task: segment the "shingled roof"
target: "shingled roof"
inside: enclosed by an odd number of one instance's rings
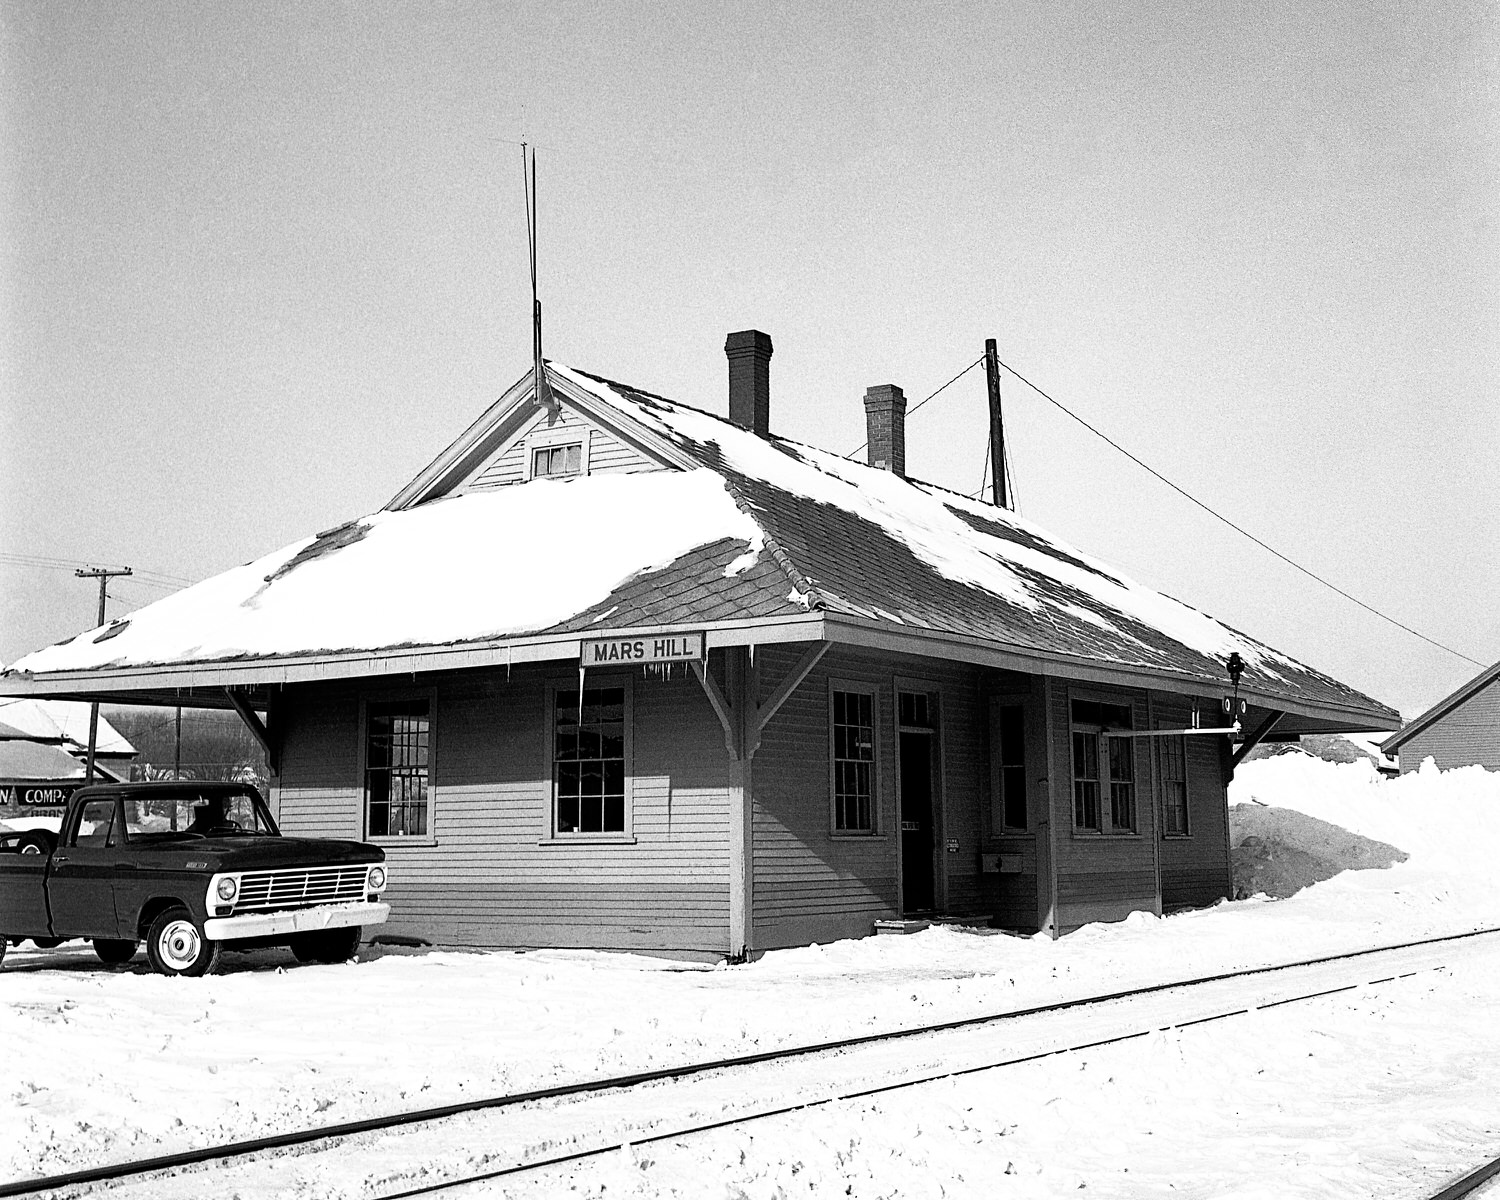
[[[1227,655],[1237,651],[1246,663],[1242,691],[1266,706],[1317,714],[1352,728],[1396,727],[1395,711],[1066,545],[1017,514],[790,441],[751,433],[715,415],[554,362],[547,368],[556,398],[657,458],[669,470],[551,481],[459,494],[453,464],[470,462],[487,429],[531,400],[514,389],[384,509],[193,586],[127,617],[21,659],[11,670],[31,679],[85,675],[122,682],[139,669],[359,658],[373,674],[392,652],[436,648],[533,649],[529,657],[565,657],[538,645],[641,628],[716,628],[720,644],[753,641],[781,621],[835,638],[837,630],[879,631],[912,639],[912,651],[982,661],[988,652],[1017,667],[1099,678],[1101,673],[1204,695],[1224,691]],[[420,570],[393,570],[405,557],[419,556]]]

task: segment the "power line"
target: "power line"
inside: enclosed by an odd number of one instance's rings
[[[907,410],[906,414],[908,418],[984,360],[982,355],[969,364],[935,391],[918,403]],[[868,446],[868,441],[862,443],[857,447],[843,456],[851,460]]]
[[[1292,559],[1194,496],[1152,467],[1064,405],[1002,360],[999,365],[1023,384],[1196,506],[1248,539],[1288,565],[1370,613],[1431,645],[1477,666],[1483,667],[1489,665],[1439,642],[1379,610]]]
[[[46,569],[74,571],[80,568],[91,568],[98,564],[98,560],[68,560],[26,553],[0,552],[0,562]],[[148,570],[137,570],[132,575],[138,582],[161,588],[174,588],[190,586],[197,581],[185,578]]]

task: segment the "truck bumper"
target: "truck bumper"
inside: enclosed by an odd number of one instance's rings
[[[315,906],[310,908],[209,919],[204,922],[203,933],[208,939],[218,941],[270,937],[384,923],[388,918],[390,907],[387,903],[369,901]]]

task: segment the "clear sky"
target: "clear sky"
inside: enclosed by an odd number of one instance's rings
[[[917,402],[999,340],[1001,357],[1188,490],[1353,594],[1486,665],[1500,657],[1500,10],[1493,3],[1251,2],[634,5],[598,3],[93,3],[5,0],[0,18],[0,661],[94,624],[96,585],[19,557],[117,564],[192,581],[381,506],[528,366],[531,329],[517,139],[539,145],[541,280],[547,356],[720,412],[726,408],[724,334],[752,326],[772,334],[772,429],[841,452],[863,441],[863,389],[893,381]],[[1207,517],[1012,380],[1005,382],[1007,432],[1022,513],[1131,574],[1413,715],[1480,669],[1365,614]],[[982,372],[975,370],[909,421],[908,472],[972,493],[981,484],[986,438]],[[112,616],[165,594],[158,582],[113,584]]]

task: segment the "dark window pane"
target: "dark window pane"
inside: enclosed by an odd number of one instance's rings
[[[555,694],[554,781],[557,802],[557,833],[625,832],[624,807],[625,779],[625,691],[624,687],[584,688],[580,713],[580,692],[560,690]]]

